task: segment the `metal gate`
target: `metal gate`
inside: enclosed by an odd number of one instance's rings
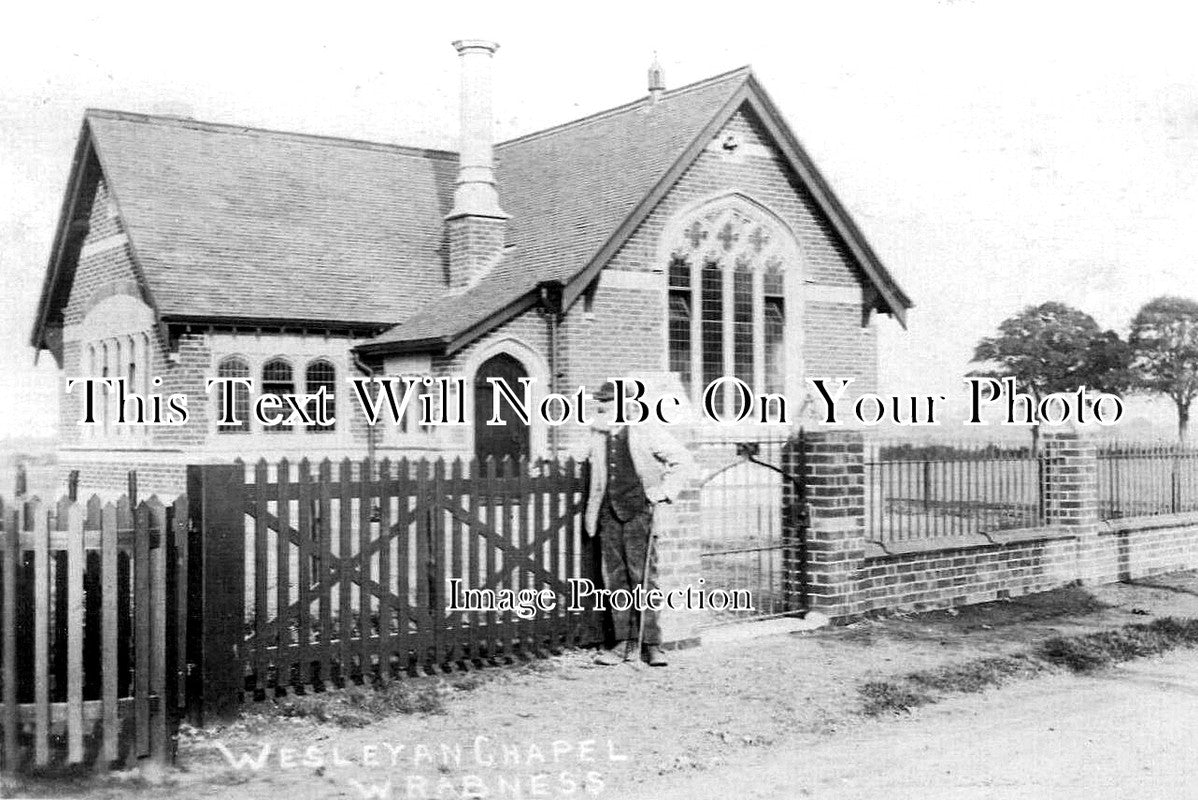
[[[793,480],[781,467],[782,441],[772,440],[765,442],[735,442],[736,456],[709,472],[700,487],[701,563],[705,589],[710,592],[722,590],[735,597],[747,591],[753,608],[715,608],[709,603],[711,623],[782,616],[806,610],[806,555],[804,528],[799,519],[787,525],[788,501],[797,506],[795,491],[787,491]]]

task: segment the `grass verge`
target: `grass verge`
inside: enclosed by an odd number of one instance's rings
[[[290,697],[274,706],[272,713],[286,717],[310,718],[348,728],[361,727],[391,714],[439,714],[445,712],[445,703],[441,690],[431,681],[414,682],[396,681],[384,687],[365,688],[361,687]]]
[[[1080,635],[1052,637],[1032,648],[1009,656],[979,658],[930,670],[914,672],[891,680],[869,681],[858,686],[861,713],[870,716],[905,713],[916,707],[936,702],[947,695],[978,692],[1001,685],[1014,679],[1031,677],[1046,672],[1064,669],[1077,673],[1087,673],[1132,659],[1161,654],[1177,648],[1198,646],[1198,619],[1181,619],[1165,617],[1146,623],[1128,624],[1112,630]]]

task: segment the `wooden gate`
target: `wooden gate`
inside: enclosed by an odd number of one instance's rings
[[[233,595],[244,624],[239,641],[202,648],[205,673],[221,670],[219,654],[234,654],[233,674],[245,677],[242,689],[254,698],[285,689],[312,689],[389,680],[425,668],[544,653],[599,640],[598,614],[569,608],[570,578],[594,575],[594,558],[580,525],[586,487],[575,463],[547,464],[532,474],[526,461],[483,466],[477,462],[405,461],[320,463],[313,475],[312,464],[281,461],[274,465],[194,467],[188,485],[199,489],[202,542],[219,561],[223,591]],[[549,589],[556,600],[555,608],[525,617],[510,609],[482,611],[452,610],[451,578],[462,594],[481,589],[501,594]],[[205,618],[213,611],[218,598],[205,597]]]
[[[173,755],[174,734],[185,698],[180,671],[186,604],[186,501],[183,497],[167,508],[154,497],[132,508],[127,498],[104,505],[94,496],[86,507],[65,498],[49,509],[37,498],[2,509],[0,543],[0,720],[3,730],[0,748],[5,773],[89,762],[105,768],[144,756],[168,761]]]

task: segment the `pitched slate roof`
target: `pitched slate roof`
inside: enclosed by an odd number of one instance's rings
[[[535,303],[538,283],[562,283],[563,304],[568,307],[733,113],[745,103],[755,111],[867,276],[867,293],[876,307],[895,315],[902,324],[912,302],[892,278],[747,67],[666,93],[650,110],[644,100],[498,146],[497,182],[514,237],[502,263],[467,291],[442,298],[359,348],[365,351],[416,350],[437,347],[453,351]],[[535,192],[516,192],[511,202],[509,187],[536,187]]]
[[[91,110],[86,119],[102,167],[138,261],[163,316],[255,318],[390,323],[403,319],[443,292],[445,283],[442,248],[443,218],[451,206],[456,154]]]
[[[538,284],[561,283],[568,305],[697,152],[742,102],[752,102],[769,125],[776,112],[747,67],[666,93],[651,109],[644,100],[496,145],[496,176],[503,208],[510,216],[505,257],[487,276],[464,292],[449,294],[443,217],[450,209],[458,159],[455,153],[109,111],[87,111],[74,169],[82,170],[80,154],[92,147],[126,229],[137,266],[161,321],[221,321],[353,326],[382,333],[362,349],[455,349],[535,302]],[[900,316],[910,306],[780,120],[775,134],[798,151],[794,164],[819,199],[826,191],[830,216],[879,290],[879,306]],[[44,346],[44,324],[74,268],[63,260],[70,202],[66,202],[44,289],[33,345]]]
[[[505,259],[477,284],[462,293],[446,296],[376,338],[367,349],[387,349],[392,343],[418,347],[465,338],[497,316],[509,316],[529,306],[518,302],[542,282],[567,282],[583,269],[635,208],[744,83],[750,72],[745,67],[666,94],[651,110],[642,100],[496,146],[496,180],[503,208],[510,216]]]

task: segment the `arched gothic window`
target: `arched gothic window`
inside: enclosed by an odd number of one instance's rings
[[[743,198],[736,196],[713,201],[678,221],[668,232],[669,259],[668,338],[669,366],[697,402],[706,385],[724,376],[737,376],[756,392],[783,392],[785,377],[786,284],[784,277],[788,266],[797,263],[798,250],[792,234],[771,215]],[[716,397],[716,408],[722,412],[728,391]]]

